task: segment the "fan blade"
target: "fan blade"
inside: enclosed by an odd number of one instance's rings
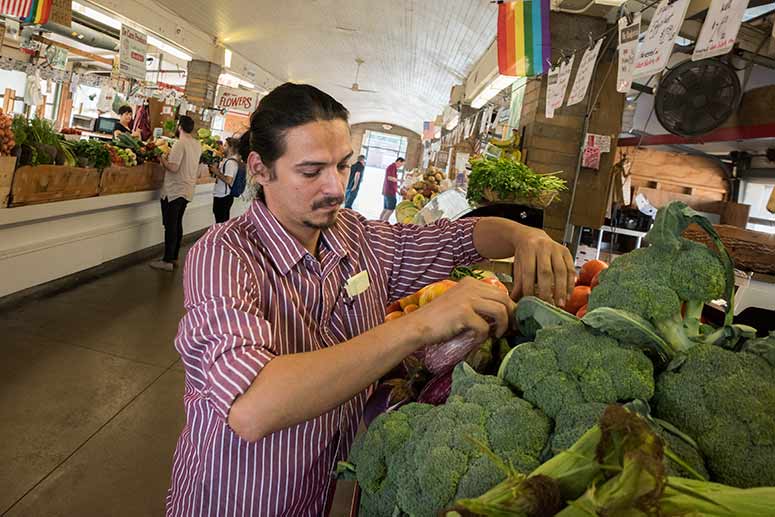
[[[354,90],[358,92],[371,93],[378,93],[378,91],[374,90],[367,89],[363,89],[359,88],[358,90]]]
[[[348,90],[354,91],[352,85],[350,85],[336,84],[336,86],[344,88]]]

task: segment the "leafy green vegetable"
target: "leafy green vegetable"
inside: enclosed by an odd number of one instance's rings
[[[93,167],[99,169],[103,169],[109,167],[111,163],[110,153],[106,145],[96,140],[79,140],[73,144],[73,152],[83,166],[88,167]]]
[[[512,159],[504,158],[491,158],[480,157],[471,160],[472,170],[469,176],[467,196],[469,201],[476,203],[482,202],[486,197],[486,190],[492,191],[502,199],[519,198],[536,199],[545,194],[566,190],[567,186],[566,181],[553,174],[538,174],[523,163]]]
[[[531,296],[527,296],[519,300],[515,314],[520,332],[523,336],[533,339],[539,329],[550,326],[577,323],[579,320],[575,316],[548,303],[537,297]]]

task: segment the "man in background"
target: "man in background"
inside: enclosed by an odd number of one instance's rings
[[[172,272],[177,264],[183,233],[183,216],[187,205],[193,198],[198,176],[198,168],[202,151],[200,143],[192,136],[194,129],[194,120],[186,115],[179,117],[178,126],[179,140],[173,145],[168,157],[162,156],[160,161],[165,170],[164,178],[161,192],[161,206],[164,229],[164,255],[162,259],[153,262],[149,265],[155,269]]]
[[[398,168],[402,167],[405,161],[404,157],[399,157],[396,161],[388,166],[386,170],[385,179],[383,185],[384,209],[379,220],[388,221],[396,207],[398,187]]]
[[[350,167],[350,175],[346,189],[345,200],[345,208],[352,209],[355,199],[356,199],[365,168],[366,157],[363,155],[359,155],[357,161]]]

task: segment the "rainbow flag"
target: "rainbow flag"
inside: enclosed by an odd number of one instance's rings
[[[549,25],[550,7],[550,0],[517,0],[512,2],[499,5],[497,37],[499,74],[513,76],[532,76],[542,74],[548,67],[546,60],[551,58],[551,46]]]

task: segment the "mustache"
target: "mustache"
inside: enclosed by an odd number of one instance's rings
[[[312,206],[312,210],[323,208],[340,205],[344,202],[344,196],[329,196],[331,197],[326,197],[314,202]]]

